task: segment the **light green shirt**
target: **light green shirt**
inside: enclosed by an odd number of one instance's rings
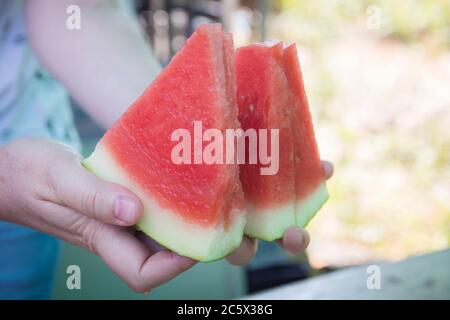
[[[19,137],[39,137],[55,139],[69,144],[79,149],[80,141],[74,126],[69,97],[63,87],[58,83],[42,68],[27,41],[23,20],[23,1],[0,1],[0,144],[7,143]]]
[[[4,144],[21,137],[36,137],[56,139],[71,145],[76,148],[80,148],[80,142],[73,122],[68,95],[61,85],[54,81],[39,64],[27,41],[23,21],[23,2],[12,0],[0,0],[0,144]],[[0,299],[45,299],[49,297],[57,264],[59,243],[55,238],[23,226],[16,225],[5,221],[0,221]]]

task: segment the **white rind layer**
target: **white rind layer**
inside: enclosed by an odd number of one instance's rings
[[[318,186],[314,192],[307,197],[297,202],[293,201],[275,208],[258,209],[253,207],[250,203],[247,203],[247,224],[245,228],[245,233],[252,237],[267,241],[271,241],[282,238],[285,231],[290,227],[294,226],[305,227],[316,213],[328,199],[328,194],[325,181]]]
[[[241,244],[245,222],[245,212],[241,211],[233,213],[231,218],[233,222],[225,232],[223,224],[216,226],[206,227],[194,224],[187,221],[180,215],[159,206],[156,200],[140,189],[140,187],[129,178],[111,156],[106,148],[100,144],[98,144],[93,154],[83,162],[84,166],[101,178],[108,181],[120,184],[130,189],[141,199],[144,209],[143,217],[139,222],[137,227],[159,243],[169,249],[181,255],[189,257],[201,261],[213,261],[222,258],[230,253]]]
[[[329,197],[325,182],[322,182],[316,189],[313,193],[306,198],[301,200],[296,203],[296,216],[297,226],[304,227],[306,226],[318,211],[328,199]]]
[[[267,241],[272,241],[281,238],[285,230],[291,226],[295,226],[296,224],[294,201],[276,208],[264,209],[255,208],[249,203],[247,203],[247,223],[245,227],[245,234],[246,234],[252,237]]]

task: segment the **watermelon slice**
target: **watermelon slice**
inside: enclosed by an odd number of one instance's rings
[[[223,131],[228,128],[238,128],[236,97],[236,87],[232,35],[223,32],[219,24],[200,26],[187,41],[182,49],[142,95],[101,139],[92,155],[84,161],[84,166],[103,179],[124,185],[137,194],[143,202],[144,214],[137,227],[164,246],[179,254],[203,261],[211,261],[224,257],[241,244],[245,222],[245,203],[239,176],[238,164],[175,164],[171,157],[172,150],[180,141],[172,141],[172,135],[176,129],[186,129],[194,137],[194,121],[202,121],[203,129],[214,128]]]
[[[248,221],[244,232],[253,237],[269,241],[281,238],[286,229],[292,226],[305,226],[328,198],[324,175],[316,142],[295,45],[284,46],[280,41],[276,43],[255,44],[240,48],[236,51],[237,97],[239,109],[239,119],[244,130],[251,128],[258,129],[279,129],[279,171],[274,175],[260,175],[260,168],[265,166],[260,163],[241,165],[240,177],[243,187],[247,204]]]

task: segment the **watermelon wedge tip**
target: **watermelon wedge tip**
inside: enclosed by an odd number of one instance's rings
[[[237,98],[239,109],[239,119],[243,129],[279,129],[279,171],[274,175],[268,176],[260,175],[261,164],[244,164],[240,166],[240,177],[244,191],[248,214],[245,234],[268,241],[282,238],[285,231],[292,226],[305,227],[315,214],[328,199],[328,194],[315,136],[295,45],[285,45],[281,42],[271,41],[238,48],[236,52]]]
[[[199,27],[167,66],[146,90],[100,140],[91,156],[84,161],[84,166],[101,178],[126,186],[142,200],[144,208],[143,217],[136,226],[150,237],[178,254],[202,261],[211,261],[219,259],[227,255],[240,245],[246,220],[242,187],[239,180],[239,169],[237,164],[175,164],[171,158],[171,152],[176,142],[171,141],[171,136],[174,131],[181,128],[188,130],[194,136],[192,123],[201,120],[205,129],[212,128],[222,130],[239,127],[235,97],[236,85],[234,67],[234,50],[231,35],[224,33],[219,23]]]

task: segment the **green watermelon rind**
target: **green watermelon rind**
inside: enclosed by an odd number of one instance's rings
[[[317,183],[316,188],[300,199],[294,191],[291,199],[277,204],[275,196],[271,205],[258,203],[258,199],[253,203],[247,203],[247,224],[245,228],[245,234],[255,238],[267,241],[272,241],[282,238],[287,228],[295,226],[305,228],[329,197],[324,178],[316,182],[310,181],[303,181],[299,184],[296,178],[298,168],[295,162],[293,172],[296,192],[301,191],[304,182],[308,187],[309,183]],[[278,101],[276,94],[286,94],[289,90],[296,97],[295,90],[289,85],[283,90],[269,83],[274,80],[277,84],[277,77],[282,71],[286,76],[287,84],[292,81],[286,72],[287,68],[295,68],[298,72],[297,76],[301,77],[301,72],[299,64],[285,65],[283,71],[278,70],[277,66],[278,60],[271,55],[275,54],[270,52],[272,61],[266,65],[259,60],[255,59],[254,48],[261,49],[261,58],[270,59],[264,54],[268,53],[267,48],[272,48],[282,51],[276,53],[277,57],[281,52],[285,56],[286,50],[293,45],[284,45],[278,41],[272,41],[259,44],[254,44],[237,49],[236,58],[239,62],[237,66],[238,83],[239,87],[239,77],[242,73],[244,81],[248,82],[248,73],[255,79],[257,85],[264,85],[267,96],[263,93],[257,92],[258,96],[253,92],[255,87],[250,87],[249,92],[242,89],[240,94],[244,97],[240,111],[244,113],[244,119],[255,117],[254,111],[247,108],[249,101],[257,102],[264,101],[270,103],[270,111],[262,117],[257,119],[262,122],[263,127],[270,128],[278,126],[280,119],[271,120],[270,112],[288,111],[288,108],[297,108],[297,105],[285,106],[285,110],[278,110],[279,106],[271,103],[271,99]],[[290,125],[295,133],[297,125],[301,131],[305,129],[301,121],[313,121],[309,119],[300,119],[298,124],[293,117]],[[299,138],[295,139],[300,145],[294,144],[294,152],[296,157],[298,149],[303,147],[302,143],[313,145],[308,141],[303,141]],[[304,110],[309,108],[307,104],[299,106]],[[264,113],[265,109],[261,108],[259,113]],[[312,129],[312,139],[314,139],[314,133]],[[264,81],[269,81],[268,87]],[[272,90],[276,90],[275,96]],[[316,155],[312,154],[313,160]],[[243,71],[239,69],[242,65]]]
[[[318,187],[310,196],[297,202],[296,207],[296,216],[297,226],[304,228],[307,226],[312,219],[322,207],[329,198],[327,187],[325,181],[318,186]]]
[[[329,197],[325,181],[323,182],[310,195],[296,203],[293,201],[284,204],[276,208],[268,208],[260,209],[254,208],[249,202],[247,205],[247,223],[245,229],[245,234],[251,237],[269,242],[282,238],[285,232],[289,227],[296,226],[305,228],[327,200]]]
[[[143,202],[144,210],[143,216],[136,227],[148,236],[166,248],[180,255],[204,262],[212,262],[223,258],[238,248],[242,240],[244,228],[246,220],[245,212],[241,211],[232,213],[232,223],[225,232],[222,225],[211,227],[206,227],[187,222],[181,215],[176,214],[169,210],[161,208],[156,201],[143,192],[123,171],[110,155],[106,147],[102,146],[100,142],[97,146],[95,151],[87,158],[82,163],[85,168],[104,180],[122,185],[134,192]]]

